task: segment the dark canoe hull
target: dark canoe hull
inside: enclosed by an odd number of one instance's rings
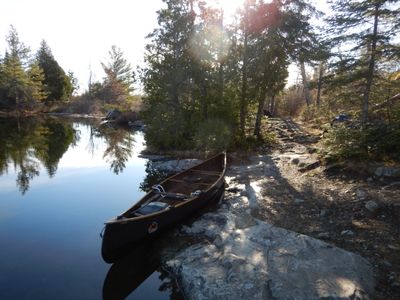
[[[121,221],[111,222],[106,223],[103,235],[102,248],[102,257],[106,262],[111,263],[121,256],[125,249],[139,243],[144,240],[152,239],[162,232],[174,225],[178,224],[184,219],[191,216],[210,203],[220,200],[223,196],[224,192],[224,169],[222,174],[217,181],[213,184],[211,188],[199,196],[183,204],[158,213],[136,218],[132,218]]]

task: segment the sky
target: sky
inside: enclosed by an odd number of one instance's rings
[[[56,60],[65,71],[73,71],[78,80],[82,90],[86,89],[91,68],[93,73],[93,80],[102,80],[104,74],[101,67],[101,61],[108,62],[108,52],[113,44],[120,47],[124,53],[125,58],[130,62],[133,67],[143,62],[145,38],[157,25],[157,16],[156,11],[163,6],[161,0],[67,0],[1,0],[0,37],[0,54],[3,55],[7,47],[6,36],[10,30],[11,23],[16,29],[21,42],[30,47],[33,54],[37,51],[42,40],[46,40]]]
[[[0,55],[3,55],[7,47],[6,36],[10,30],[10,25],[14,26],[18,33],[20,41],[31,48],[32,53],[36,53],[42,40],[46,41],[58,63],[66,72],[72,71],[78,79],[81,91],[86,90],[88,85],[90,70],[93,72],[92,81],[102,81],[104,73],[101,67],[101,62],[108,62],[108,52],[113,44],[121,48],[125,57],[135,69],[137,65],[143,65],[144,49],[146,42],[145,37],[157,27],[157,10],[165,6],[161,0],[35,0],[1,0],[0,37]],[[225,15],[230,15],[243,0],[219,0],[225,11]],[[298,79],[298,74],[295,67],[291,66],[289,82]]]

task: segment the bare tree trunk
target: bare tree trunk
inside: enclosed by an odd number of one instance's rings
[[[324,66],[323,62],[320,62],[319,67],[319,74],[317,88],[317,97],[316,102],[317,106],[320,106],[320,102],[321,94],[322,84],[324,72]]]
[[[92,98],[92,70],[90,64],[89,67],[89,73],[88,88],[88,92],[89,100],[93,99]]]
[[[202,108],[203,120],[207,120],[208,118],[208,101],[207,103],[208,92],[207,87],[205,82],[203,82],[200,86],[200,91],[203,99],[202,102]]]
[[[303,87],[303,91],[307,106],[308,106],[311,104],[311,100],[309,87],[309,83],[306,76],[305,65],[304,59],[302,58],[300,58],[300,66],[302,79]]]
[[[254,135],[257,135],[255,136],[260,137],[261,127],[261,121],[263,114],[263,109],[265,104],[266,92],[266,86],[267,85],[263,84],[260,91],[258,103],[258,108],[256,118],[255,126],[254,131]]]
[[[361,122],[365,125],[368,121],[369,99],[370,93],[374,75],[375,62],[376,52],[378,24],[379,18],[378,20],[379,12],[379,4],[375,4],[374,19],[374,25],[372,39],[371,43],[370,56],[369,64],[367,74],[367,80],[363,97],[362,108],[362,115]]]
[[[275,101],[275,94],[271,94],[270,97],[270,105],[269,109],[271,116],[274,116],[275,114],[275,108],[276,110]]]
[[[244,32],[244,36],[243,55],[242,78],[242,87],[240,103],[240,132],[244,137],[245,133],[245,124],[247,112],[247,103],[246,99],[247,95],[247,66],[248,62],[247,51],[248,44],[247,46],[248,40],[248,19],[249,3],[247,0],[245,3],[245,9]]]
[[[221,7],[220,25],[220,29],[221,33],[219,49],[219,59],[218,57],[219,63],[219,99],[220,103],[222,103],[224,94],[224,81],[223,66],[224,68],[223,61],[223,45],[224,47],[223,38],[223,33],[224,27],[223,20],[224,12],[222,8]]]

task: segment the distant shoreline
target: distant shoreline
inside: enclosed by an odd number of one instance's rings
[[[47,116],[68,117],[85,118],[101,119],[105,116],[98,114],[80,114],[76,113],[56,112],[50,112],[34,111],[20,110],[22,111],[15,110],[11,110],[7,111],[3,110],[0,110],[0,117],[26,117]]]

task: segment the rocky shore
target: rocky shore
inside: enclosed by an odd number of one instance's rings
[[[274,168],[269,165],[271,161],[269,156],[253,158],[252,164],[231,167],[226,177],[228,186],[225,198],[219,209],[202,216],[190,226],[184,226],[181,230],[181,234],[191,236],[202,241],[180,251],[166,261],[166,265],[177,278],[184,293],[188,299],[363,299],[371,299],[374,291],[374,279],[371,265],[364,258],[314,238],[275,226],[259,219],[257,215],[260,201],[268,200],[261,195],[262,185],[274,178]],[[248,179],[248,183],[240,183]]]
[[[226,176],[227,186],[224,199],[218,208],[199,217],[191,224],[187,224],[175,232],[176,247],[172,249],[167,247],[162,255],[164,267],[176,278],[187,299],[397,299],[400,295],[400,252],[398,219],[400,215],[399,183],[393,173],[376,168],[362,176],[353,173],[353,169],[339,170],[322,164],[318,155],[318,136],[306,132],[295,123],[276,119],[269,122],[270,130],[276,132],[279,143],[273,150],[267,149],[246,155],[231,155]],[[166,166],[170,169],[178,165],[177,161],[169,162],[158,159],[157,168],[161,169]],[[190,166],[190,161],[179,160],[179,164],[185,168]]]

